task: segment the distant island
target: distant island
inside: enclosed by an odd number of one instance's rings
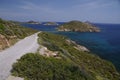
[[[60,25],[58,23],[54,22],[46,22],[46,23],[42,25]]]
[[[39,22],[33,21],[29,21],[26,23],[33,24],[42,24]]]
[[[59,31],[74,31],[77,32],[75,31],[80,32],[100,32],[100,29],[99,28],[95,26],[90,23],[87,23],[79,21],[72,21],[68,22],[59,26],[57,29]]]

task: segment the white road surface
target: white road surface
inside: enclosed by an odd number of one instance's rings
[[[1,52],[0,53],[0,80],[6,80],[6,78],[10,75],[10,71],[12,68],[12,64],[23,55],[30,52],[36,52],[39,46],[39,44],[37,42],[37,37],[38,39],[37,34],[39,33],[36,33],[32,35],[27,37],[22,40],[21,40],[11,47]]]

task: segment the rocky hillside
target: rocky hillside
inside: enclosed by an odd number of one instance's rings
[[[100,29],[97,27],[89,23],[85,23],[80,21],[71,21],[69,22],[68,22],[59,26],[58,29],[58,31],[72,31],[85,32],[100,32]]]
[[[11,21],[7,21],[0,19],[0,50],[2,50],[12,45],[20,39],[26,38],[25,37],[30,35],[38,31],[32,29],[23,27],[16,23]]]
[[[12,74],[15,76],[23,77],[27,80],[120,80],[120,75],[116,70],[113,64],[105,60],[104,60],[97,56],[93,54],[88,50],[84,47],[75,43],[75,42],[70,40],[63,36],[59,35],[52,34],[50,33],[43,32],[38,35],[39,36],[38,41],[40,45],[40,48],[37,53],[30,53],[23,56],[13,65]],[[41,47],[41,45],[44,46],[44,47]],[[42,49],[44,48],[44,50]]]

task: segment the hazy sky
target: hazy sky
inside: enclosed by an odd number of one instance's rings
[[[0,0],[0,17],[4,19],[12,20],[23,21],[33,20],[42,21],[67,21],[74,20],[87,21],[103,23],[120,23],[120,0]]]

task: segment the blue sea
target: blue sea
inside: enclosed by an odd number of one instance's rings
[[[83,45],[88,48],[92,52],[97,55],[104,59],[111,61],[115,66],[118,71],[120,72],[120,24],[104,24],[94,23],[94,25],[98,26],[101,30],[101,32],[99,33],[92,33],[88,32],[84,33],[85,32],[81,33],[83,32],[60,32],[56,31],[57,26],[48,26],[41,24],[21,24],[24,26],[28,27],[42,31],[52,32],[52,33],[64,35],[73,40],[77,42],[78,44]],[[59,24],[63,24],[62,22],[60,22],[62,23],[58,22]]]

